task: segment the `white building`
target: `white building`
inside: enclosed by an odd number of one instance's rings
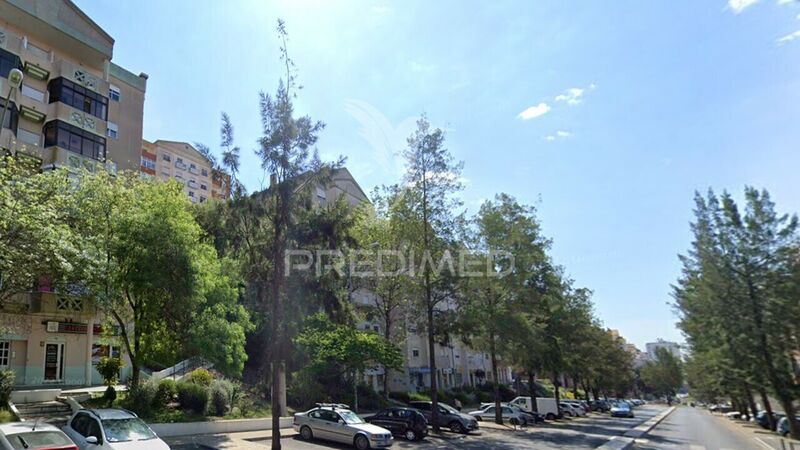
[[[676,357],[680,359],[682,358],[681,350],[681,346],[677,343],[663,340],[664,339],[658,339],[657,342],[647,343],[646,346],[646,352],[649,360],[654,361],[656,360],[656,355],[657,349],[661,348],[665,349],[669,352]]]

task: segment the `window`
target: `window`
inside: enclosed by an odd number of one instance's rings
[[[316,194],[319,199],[324,200],[326,199],[326,192],[324,188],[318,186],[316,189]]]
[[[97,117],[103,120],[107,120],[107,106],[108,102],[107,98],[93,91],[64,78],[60,77],[53,80],[48,84],[48,90],[50,94],[49,103],[60,102]]]
[[[105,158],[106,139],[61,121],[57,120],[47,123],[44,128],[45,140],[45,147],[56,146],[90,158],[103,161]]]
[[[79,413],[72,419],[71,426],[79,435],[86,436],[88,431],[89,423],[92,419],[90,418],[88,414],[83,413]]]
[[[207,190],[207,185],[203,184],[200,184],[200,189],[203,190]]]
[[[8,107],[2,127],[12,130],[16,135],[18,123],[18,111],[14,102],[9,102]],[[0,108],[5,107],[6,103],[5,99],[0,98]],[[0,110],[0,114],[2,114],[1,109]]]
[[[45,102],[45,94],[41,91],[30,86],[24,83],[21,87],[20,92],[27,97],[36,100],[40,102]]]
[[[108,122],[107,125],[107,136],[115,140],[119,139],[118,138],[118,125],[112,122]]]
[[[202,176],[208,176],[208,170],[206,169],[202,169],[201,172]]]
[[[202,203],[206,202],[207,198],[203,196],[200,196],[200,203]]]
[[[15,68],[22,70],[22,65],[19,56],[0,48],[0,77],[8,78],[10,71]]]
[[[141,166],[151,170],[155,170],[156,166],[155,161],[152,160],[144,157],[141,158]]]
[[[121,93],[120,88],[112,84],[109,88],[109,98],[113,101],[119,102],[121,98]]]
[[[195,195],[194,191],[189,191],[188,194],[189,197],[194,197]]]
[[[97,365],[100,361],[101,358],[106,357],[121,358],[121,350],[119,346],[111,344],[112,345],[94,343],[92,346],[92,364]]]
[[[5,368],[9,366],[10,360],[10,341],[0,341],[0,367]]]
[[[17,129],[17,139],[21,142],[27,144],[35,145],[37,146],[41,145],[41,135],[21,128]]]
[[[419,357],[419,349],[412,349],[412,357]]]
[[[167,162],[171,162],[171,155],[169,154],[164,153],[163,155],[162,153],[162,160]]]
[[[377,325],[373,325],[373,331],[378,332],[380,331],[380,327]]]

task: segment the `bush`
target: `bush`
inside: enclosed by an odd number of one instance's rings
[[[206,387],[210,387],[213,380],[213,375],[209,371],[205,369],[199,368],[191,372],[187,377],[187,381],[191,383],[197,384]]]
[[[11,393],[14,386],[15,378],[15,373],[10,370],[2,370],[0,373],[0,405],[4,406],[8,404],[9,398]]]
[[[156,382],[152,381],[148,381],[140,383],[136,386],[129,386],[127,395],[125,399],[126,408],[132,410],[140,416],[145,417],[151,416],[153,412],[153,405],[157,390]]]
[[[237,394],[235,384],[229,381],[222,379],[218,379],[213,382],[210,388],[211,406],[213,411],[216,416],[224,416],[228,410],[228,409],[232,407]]]
[[[302,370],[295,373],[289,381],[287,391],[287,402],[293,405],[300,410],[304,411],[314,406],[316,402],[324,402],[341,401],[341,399],[335,399],[331,398],[331,393],[327,391],[313,374],[308,370]]]
[[[124,363],[121,358],[107,357],[102,357],[96,367],[97,370],[102,377],[106,386],[111,386],[117,383],[121,369]]]
[[[209,397],[208,388],[200,384],[192,382],[181,382],[177,384],[178,397],[178,401],[182,409],[193,412],[197,414],[202,414],[205,412],[208,402]]]
[[[408,392],[409,401],[429,401],[431,400],[430,396],[426,393],[410,392],[409,394]]]
[[[153,407],[156,409],[163,409],[177,397],[177,384],[174,380],[166,378],[160,381],[157,388],[155,396],[153,400]]]
[[[390,399],[394,399],[404,403],[407,404],[411,401],[410,396],[408,392],[398,391],[394,391],[389,393],[389,397]]]

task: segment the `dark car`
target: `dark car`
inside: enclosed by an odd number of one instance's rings
[[[606,412],[610,411],[611,406],[607,401],[603,400],[596,400],[591,403],[591,407],[593,411]]]
[[[471,431],[478,429],[478,421],[473,417],[469,415],[461,413],[454,408],[443,403],[438,403],[437,425],[441,427],[447,428],[454,432],[467,434]],[[432,402],[428,401],[411,401],[410,406],[418,410],[422,413],[429,424],[433,425],[432,420]]]
[[[763,410],[759,411],[755,418],[755,420],[762,428],[766,429],[770,429],[767,412]],[[778,413],[774,412],[772,413],[773,421],[773,426],[772,431],[775,431],[778,421],[785,415]]]
[[[365,418],[367,422],[389,430],[395,435],[402,436],[410,441],[419,440],[428,434],[428,422],[422,413],[416,409],[400,407],[391,407],[378,412],[372,416]]]

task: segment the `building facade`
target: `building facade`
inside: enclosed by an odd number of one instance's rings
[[[147,76],[134,74],[112,62],[114,40],[69,0],[0,0],[0,92],[4,98],[9,92],[8,76],[12,69],[20,69],[24,75],[22,86],[14,91],[7,106],[5,119],[0,130],[0,150],[36,159],[44,170],[63,167],[76,173],[80,170],[139,170],[140,163],[143,110]],[[40,280],[30,293],[17,296],[0,307],[0,369],[14,370],[17,386],[70,386],[102,383],[95,366],[102,355],[121,355],[117,333],[114,326],[104,326],[93,305],[71,297],[63,296],[49,286],[47,280]]]
[[[658,339],[656,342],[646,343],[646,351],[649,361],[656,361],[656,354],[658,349],[662,348],[666,350],[678,359],[682,358],[681,350],[681,346],[677,343],[663,340],[664,339]]]
[[[191,145],[185,142],[158,140],[154,142],[143,140],[141,151],[141,161],[139,169],[144,176],[163,181],[174,180],[182,184],[187,197],[194,203],[203,203],[211,199],[219,199],[230,198],[230,179],[228,175],[214,171],[210,160]]]
[[[9,91],[7,76],[14,67],[24,72],[23,84],[11,97],[0,137],[0,148],[26,154],[38,159],[44,169],[63,167],[76,171],[82,167],[92,171],[104,167],[113,172],[117,170],[138,170],[141,145],[144,100],[147,74],[135,75],[112,61],[114,40],[69,0],[0,0],[0,91],[5,98]]]

